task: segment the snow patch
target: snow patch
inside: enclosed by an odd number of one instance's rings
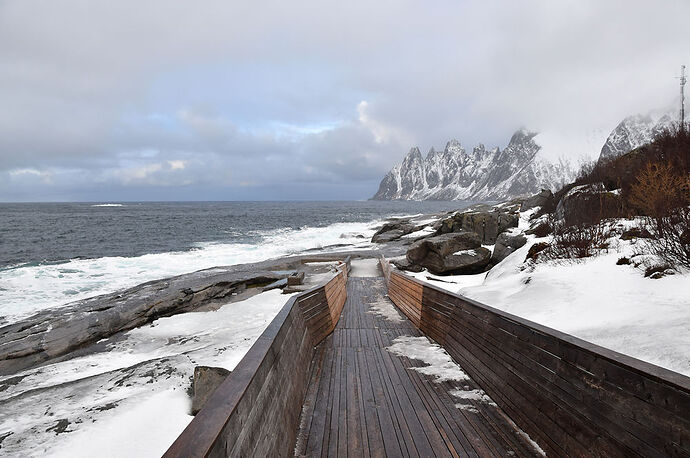
[[[469,404],[463,404],[457,403],[459,404],[455,404],[455,407],[461,410],[467,411],[473,413],[478,413],[479,411],[473,405]]]
[[[162,456],[179,434],[194,417],[186,414],[171,415],[166,412],[183,412],[188,408],[189,400],[184,390],[172,388],[158,393],[154,393],[136,403],[130,404],[117,415],[109,416],[103,420],[81,428],[67,435],[59,445],[51,449],[47,456],[56,458],[60,457],[71,458],[78,457],[131,457]]]
[[[375,258],[370,258],[368,259],[356,259],[351,261],[351,270],[349,276],[354,277],[380,277],[381,275],[379,268],[379,260]]]
[[[538,453],[542,456],[547,456],[545,451],[523,430],[513,422],[510,418],[506,416],[506,419],[510,424],[516,432],[519,435],[531,445],[534,449]]]
[[[379,316],[380,316],[392,322],[396,323],[400,323],[406,320],[399,314],[399,313],[389,299],[381,298],[370,305],[370,310],[366,312]]]
[[[12,456],[41,456],[49,453],[69,457],[110,456],[160,456],[192,419],[189,413],[191,403],[186,393],[196,365],[217,366],[232,370],[291,296],[272,290],[239,302],[226,304],[214,311],[186,313],[159,319],[149,325],[131,330],[114,339],[105,339],[103,351],[31,369],[9,377],[19,381],[3,384],[8,377],[0,378],[4,390],[0,391],[0,432],[13,431],[3,442],[1,454]],[[64,423],[64,432],[57,434],[55,426]]]
[[[461,381],[470,379],[465,373],[451,358],[444,349],[437,344],[431,342],[427,337],[399,336],[393,340],[393,344],[385,349],[394,354],[412,359],[420,360],[428,365],[424,367],[413,367],[411,368],[421,373],[435,377],[435,382],[454,381]]]
[[[481,389],[476,389],[472,390],[453,390],[448,392],[453,396],[463,400],[471,401],[475,401],[485,403],[495,407],[497,406],[495,402]]]
[[[618,259],[624,256],[642,263],[647,257],[643,242],[633,240],[629,241],[612,238],[608,249],[597,256],[576,262],[556,262],[524,263],[526,254],[537,238],[528,234],[528,242],[486,273],[479,276],[456,276],[438,277],[440,281],[429,280],[426,273],[413,274],[416,278],[524,318],[659,366],[690,376],[690,307],[690,273],[686,272],[657,279],[644,278],[640,269],[630,265],[616,265]],[[619,220],[614,225],[624,228],[635,226],[635,221]],[[520,218],[520,226],[527,222],[527,211]]]
[[[467,250],[461,250],[453,253],[453,255],[459,256],[464,255],[474,256],[478,254],[477,253],[475,249],[471,249]]]
[[[411,239],[428,236],[429,235],[435,232],[435,231],[432,227],[428,226],[416,231],[402,236],[401,238],[406,238]]]

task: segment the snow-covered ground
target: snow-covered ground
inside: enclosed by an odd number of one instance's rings
[[[239,302],[227,304],[214,311],[187,313],[157,320],[150,325],[132,330],[119,337],[101,343],[102,351],[41,367],[0,379],[0,456],[125,457],[141,457],[160,456],[193,418],[190,414],[191,401],[187,393],[195,365],[217,366],[232,370],[289,298],[278,290],[271,290]]]
[[[611,247],[597,256],[579,261],[556,261],[525,263],[526,254],[533,243],[548,240],[529,236],[527,244],[509,256],[486,274],[444,277],[435,277],[426,272],[414,274],[417,278],[508,312],[614,350],[669,369],[690,376],[690,273],[686,272],[657,279],[644,278],[642,270],[631,265],[616,265],[620,257],[645,257],[645,241],[623,241],[616,237],[610,239]],[[520,228],[526,229],[528,213],[521,216]],[[633,221],[619,221],[625,227],[632,225]]]
[[[354,277],[379,277],[381,274],[379,266],[379,260],[376,258],[369,258],[367,259],[353,259],[351,262],[351,268],[349,276]]]

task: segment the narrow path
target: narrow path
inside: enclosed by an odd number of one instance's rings
[[[536,456],[536,452],[503,412],[490,401],[472,380],[450,380],[439,382],[437,377],[412,369],[430,367],[424,361],[407,357],[443,358],[443,353],[417,330],[408,319],[398,312],[387,297],[383,277],[354,277],[348,279],[347,290],[348,297],[335,332],[319,345],[314,361],[309,390],[304,404],[295,452],[296,456],[380,457],[385,456]],[[459,373],[457,369],[447,363],[435,373]],[[372,269],[353,266],[353,272],[372,273]]]

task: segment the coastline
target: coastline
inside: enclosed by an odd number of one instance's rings
[[[288,277],[296,272],[305,273],[304,288],[317,284],[328,277],[332,262],[347,255],[360,259],[374,259],[382,255],[391,260],[401,260],[414,242],[430,235],[430,231],[407,229],[412,232],[360,248],[322,247],[293,256],[279,257],[260,262],[216,267],[148,282],[140,285],[42,312],[0,329],[0,410],[7,413],[0,416],[0,456],[32,450],[41,455],[57,445],[85,444],[85,450],[97,450],[100,445],[87,438],[95,436],[124,453],[131,451],[121,448],[122,434],[137,435],[126,419],[166,417],[157,427],[158,440],[139,436],[139,449],[160,455],[191,419],[187,391],[195,365],[215,365],[231,370],[290,295],[280,293]],[[615,315],[604,315],[608,321],[597,324],[594,317],[589,335],[529,313],[542,311],[555,317],[564,311],[547,305],[559,302],[572,307],[572,300],[553,300],[568,297],[568,282],[554,282],[554,278],[614,263],[617,251],[579,264],[545,264],[537,268],[523,261],[530,246],[545,239],[530,235],[526,244],[484,273],[438,277],[426,271],[415,274],[418,278],[496,307],[617,350],[687,374],[687,367],[653,359],[662,350],[676,354],[690,345],[679,334],[644,338],[645,330],[636,330],[640,345],[635,347],[635,337],[616,331]],[[388,224],[433,227],[456,212],[413,215],[388,219]],[[652,294],[668,282],[682,281],[685,275],[659,280],[644,279]],[[520,232],[528,229],[530,212],[523,212],[517,225]],[[642,275],[629,266],[617,272],[633,279]],[[624,304],[615,311],[621,320],[626,314]],[[590,282],[589,289],[597,288],[591,276],[582,278]],[[647,333],[662,330],[661,325],[646,329]],[[617,249],[627,250],[628,245],[619,244]],[[648,353],[634,353],[644,346]],[[654,313],[648,306],[644,313]],[[610,333],[608,340],[598,340]]]

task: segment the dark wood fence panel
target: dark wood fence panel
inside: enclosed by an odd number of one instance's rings
[[[213,394],[205,406],[166,452],[165,457],[208,457],[285,456],[292,455],[303,401],[309,383],[310,367],[316,345],[334,330],[346,299],[346,286],[349,264],[349,257],[336,276],[326,284],[291,298],[285,305],[228,377]]]
[[[387,275],[390,298],[413,323],[442,346],[518,425],[524,430],[551,456],[643,456],[648,457],[679,456],[690,457],[690,378],[610,350],[443,290],[397,271],[382,258],[382,268]]]

